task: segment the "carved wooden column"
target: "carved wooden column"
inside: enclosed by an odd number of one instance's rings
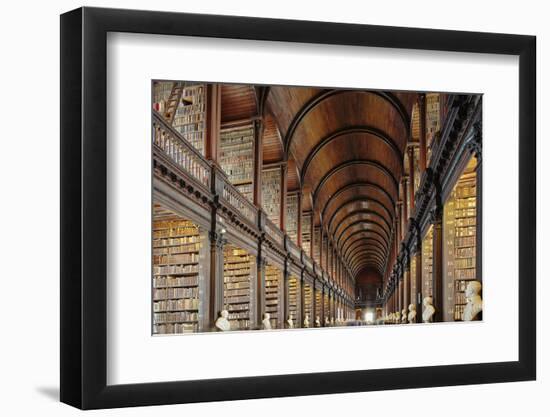
[[[418,101],[419,107],[419,125],[420,129],[419,146],[419,161],[420,171],[421,175],[426,169],[427,163],[427,155],[426,132],[426,96],[424,93],[420,93]]]
[[[289,288],[290,268],[289,261],[287,257],[284,262],[284,271],[283,275],[284,287],[284,295],[283,306],[284,304],[282,323],[282,328],[286,328],[286,322],[289,317],[289,311],[290,313],[289,304]]]
[[[286,162],[281,164],[281,183],[280,192],[281,190],[280,199],[281,197],[280,204],[280,224],[279,226],[281,230],[286,231],[286,223],[287,201],[287,177],[288,171],[287,164]]]
[[[263,254],[264,250],[262,246],[262,242],[260,242],[259,247],[256,264],[257,268],[256,285],[256,320],[258,324],[262,324],[263,316],[266,310],[265,303],[265,275],[267,262]]]
[[[433,226],[433,251],[432,260],[433,264],[432,279],[433,305],[436,309],[433,322],[438,322],[443,321],[443,258],[443,247],[442,224],[442,211],[441,207],[435,207],[430,213]]]
[[[299,291],[300,299],[298,306],[297,323],[297,327],[304,328],[303,323],[305,316],[305,276],[306,272],[304,267],[302,267],[300,275],[300,293]]]
[[[302,246],[302,194],[301,190],[297,192],[297,198],[298,202],[297,206],[297,245],[300,249]]]
[[[262,175],[263,147],[262,143],[263,137],[263,125],[261,120],[254,120],[254,167],[253,188],[254,186],[253,195],[253,200],[254,204],[258,207],[262,207]]]
[[[210,329],[214,329],[214,324],[224,307],[224,255],[223,251],[226,241],[221,233],[214,231],[209,231],[210,251],[210,281],[209,285],[210,289],[209,314]]]
[[[412,145],[407,148],[409,163],[409,203],[410,211],[409,216],[412,216],[415,206],[415,189],[414,191],[415,183],[415,178],[414,155],[414,146]]]
[[[218,163],[219,157],[219,147],[221,118],[221,84],[207,84],[207,100],[206,123],[206,139],[205,154],[206,158],[215,162]]]
[[[325,284],[322,284],[321,291],[321,302],[320,321],[321,327],[325,327],[325,293],[326,289]]]

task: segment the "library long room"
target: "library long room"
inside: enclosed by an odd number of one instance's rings
[[[482,152],[481,95],[207,83],[172,80],[152,82],[152,263],[151,330],[153,335],[255,330],[308,329],[344,326],[395,325],[482,320]]]

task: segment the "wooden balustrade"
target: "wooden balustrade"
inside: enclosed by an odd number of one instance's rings
[[[224,179],[223,182],[222,198],[239,213],[253,225],[257,225],[258,209],[247,199],[226,179]]]
[[[273,223],[269,218],[265,218],[265,233],[274,241],[281,246],[284,246],[284,233],[276,226]]]
[[[210,165],[208,161],[189,143],[179,133],[166,123],[162,116],[153,111],[153,133],[152,138],[154,147],[162,152],[166,155],[180,168],[204,186],[210,187]]]

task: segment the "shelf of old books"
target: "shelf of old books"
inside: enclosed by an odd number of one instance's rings
[[[320,321],[321,319],[322,321],[322,292],[319,288],[315,288],[315,314],[314,321],[316,321],[318,317]],[[317,324],[314,325],[317,326]]]
[[[414,194],[413,198],[416,197],[416,196],[420,183],[421,176],[422,174],[420,170],[420,151],[419,146],[414,146],[413,150],[413,154],[414,176]]]
[[[153,334],[167,334],[195,332],[199,331],[199,311],[201,307],[200,299],[201,249],[204,245],[204,234],[201,234],[199,227],[190,221],[175,216],[158,215],[156,211],[153,223]]]
[[[288,315],[287,320],[290,319],[294,322],[294,327],[299,327],[297,322],[299,309],[300,298],[300,283],[299,279],[295,276],[291,275],[288,281]]]
[[[250,201],[253,202],[253,181],[254,159],[254,129],[252,125],[248,125],[225,129],[220,130],[220,164],[222,168],[227,175],[229,180],[239,191],[244,196]]]
[[[308,283],[304,283],[304,304],[303,302],[304,307],[303,320],[305,322],[307,316],[308,327],[313,327],[314,320],[313,313],[312,308],[313,310],[313,290],[312,285]],[[303,327],[305,327],[305,323],[304,325]]]
[[[320,263],[320,240],[321,232],[320,227],[316,226],[318,227],[314,227],[314,236],[313,253],[313,257],[314,261],[318,264]]]
[[[247,251],[231,244],[224,246],[224,309],[228,311],[231,330],[245,330],[250,329],[251,321],[251,288],[255,266],[254,256],[250,255]]]
[[[153,109],[163,115],[166,108],[167,103],[170,96],[175,83],[171,81],[153,81]]]
[[[330,321],[330,299],[327,291],[326,293],[325,291],[323,303],[324,305],[324,321],[325,325],[328,325]]]
[[[434,142],[436,134],[437,134],[440,128],[440,93],[426,93],[426,134],[427,156],[428,165],[431,158],[432,151],[435,144]]]
[[[305,253],[311,258],[311,214],[302,214],[302,223],[301,227],[302,235],[302,247]]]
[[[173,127],[198,151],[204,155],[205,144],[206,104],[206,85],[198,83],[184,83],[183,89],[181,94],[181,98],[179,98],[173,121]]]
[[[281,170],[279,166],[275,168],[265,169],[262,172],[262,206],[268,218],[272,221],[274,225],[279,226],[280,222],[281,186]]]
[[[296,244],[297,244],[298,213],[298,193],[288,193],[286,201],[287,201],[286,214],[286,227],[285,225],[286,232],[290,239]]]
[[[282,319],[280,296],[280,290],[283,277],[282,271],[278,268],[270,264],[267,264],[265,272],[265,312],[270,314],[270,320],[272,328],[278,328],[281,317]]]
[[[410,281],[411,295],[410,300],[411,298],[411,303],[421,303],[422,301],[423,300],[418,300],[418,294],[416,286],[417,266],[417,260],[416,256],[412,256],[410,260]]]
[[[430,226],[422,242],[422,298],[429,297],[433,297],[432,281],[433,273],[433,226]]]
[[[462,320],[464,308],[466,303],[464,292],[469,281],[476,279],[476,177],[475,169],[476,159],[472,158],[456,184],[445,204],[444,209],[444,256],[443,260],[444,272],[444,321]]]

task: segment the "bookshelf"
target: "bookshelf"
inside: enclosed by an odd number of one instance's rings
[[[224,246],[224,307],[229,313],[229,319],[231,330],[245,330],[250,329],[251,311],[251,292],[252,276],[255,264],[254,259],[247,251],[230,244]]]
[[[427,162],[429,163],[431,156],[432,151],[434,144],[433,142],[435,138],[436,133],[440,130],[440,93],[426,93],[426,134],[427,156]]]
[[[466,302],[464,292],[469,281],[476,279],[476,190],[476,175],[475,171],[476,161],[473,157],[459,179],[444,206],[444,257],[443,261],[444,269],[444,307],[445,321],[460,321],[463,317],[463,313]]]
[[[306,314],[309,322],[309,327],[313,327],[314,323],[314,317],[312,309],[313,307],[313,290],[311,284],[304,283],[304,312],[303,316],[302,321],[305,320]]]
[[[199,292],[201,248],[204,244],[204,234],[200,233],[199,227],[187,220],[173,216],[163,218],[156,214],[153,223],[153,286],[152,290],[153,298],[153,334],[173,334],[195,332],[199,332],[199,317],[200,301]]]
[[[285,318],[287,319],[291,317],[295,327],[300,327],[299,324],[301,323],[297,323],[300,298],[299,300],[300,288],[300,281],[296,276],[292,275],[289,277],[288,288],[288,311],[289,317]]]
[[[280,293],[279,293],[283,277],[282,271],[278,268],[272,265],[268,264],[265,271],[265,312],[270,314],[270,320],[272,328],[278,328],[279,322],[282,318],[280,297]]]
[[[315,289],[315,316],[313,320],[313,324],[314,323],[317,317],[319,317],[321,321],[323,319],[322,314],[322,293],[320,289],[316,288]]]
[[[302,247],[305,253],[311,258],[311,214],[302,214],[302,228],[301,226],[302,233]]]
[[[220,164],[222,168],[227,175],[229,180],[239,191],[244,196],[250,201],[253,202],[253,182],[254,160],[254,129],[252,124],[228,129],[222,129],[220,132]]]
[[[433,295],[432,281],[433,271],[433,226],[430,226],[422,242],[422,298],[428,297],[428,296],[432,297]]]
[[[158,113],[163,114],[167,106],[167,102],[175,83],[170,81],[153,81],[153,109],[157,111]]]
[[[411,293],[411,303],[417,303],[418,301],[417,290],[416,286],[417,264],[417,260],[416,256],[412,256],[410,262],[410,271]],[[420,300],[420,304],[421,302],[423,300]]]
[[[287,195],[286,220],[286,227],[285,225],[286,232],[290,239],[296,244],[297,244],[298,213],[298,193],[290,193]]]
[[[322,318],[322,323],[325,323],[326,326],[330,319],[330,301],[329,297],[328,292],[325,292],[324,297],[324,301],[323,299],[324,305],[324,316],[326,316]]]
[[[276,226],[280,226],[281,182],[281,172],[280,167],[273,168],[262,170],[262,206],[268,217]]]
[[[185,83],[182,94],[180,99],[174,116],[173,125],[174,129],[178,131],[197,151],[204,155],[205,145],[206,103],[206,85],[198,83]]]
[[[415,146],[413,150],[414,172],[414,194],[413,198],[416,197],[420,183],[421,176],[419,160],[420,160],[420,151],[418,146]]]
[[[320,238],[321,234],[320,227],[316,226],[318,227],[314,227],[314,238],[313,253],[313,257],[314,261],[318,264],[320,263]]]

